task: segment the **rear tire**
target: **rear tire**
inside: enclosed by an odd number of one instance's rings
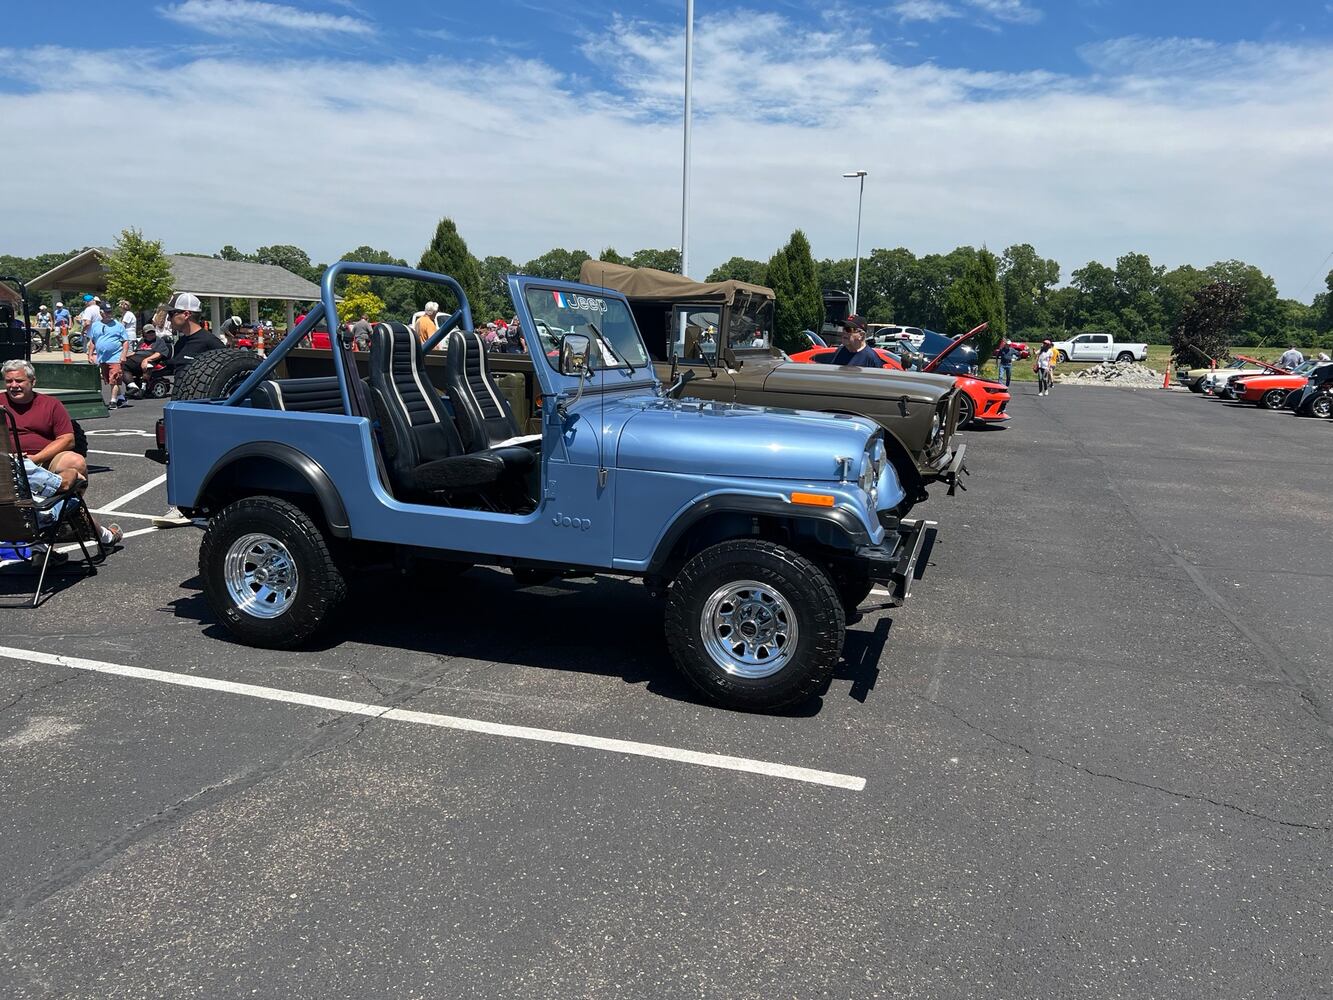
[[[200,356],[175,377],[172,395],[175,400],[213,400],[226,398],[237,388],[246,377],[258,367],[262,359],[252,350],[224,348],[210,351]]]
[[[719,543],[695,555],[682,569],[670,587],[665,614],[667,642],[677,664],[689,680],[713,702],[738,710],[771,711],[807,699],[824,690],[838,661],[844,640],[845,618],[839,594],[823,570],[813,562],[783,546],[754,538]]]
[[[211,520],[200,547],[199,568],[206,598],[219,619],[241,643],[264,648],[291,648],[299,646],[328,626],[346,596],[346,583],[317,524],[303,511],[286,500],[260,495],[232,502]]]

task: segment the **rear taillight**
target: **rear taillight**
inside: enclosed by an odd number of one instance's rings
[[[166,440],[164,420],[160,418],[156,421],[155,430],[155,438],[158,449],[165,449],[166,445]]]

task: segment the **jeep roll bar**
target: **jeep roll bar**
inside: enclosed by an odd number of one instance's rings
[[[328,267],[321,278],[321,300],[310,311],[302,322],[286,335],[253,372],[248,375],[225,401],[224,405],[237,405],[263,380],[292,349],[312,331],[321,319],[330,318],[328,325],[331,339],[338,336],[334,287],[337,278],[343,273],[405,279],[446,285],[456,296],[461,306],[437,330],[436,334],[424,345],[430,351],[461,320],[469,330],[473,325],[470,306],[461,285],[450,276],[397,265],[338,261]],[[353,415],[348,381],[352,374],[347,372],[342,352],[334,347],[332,354],[344,414]]]

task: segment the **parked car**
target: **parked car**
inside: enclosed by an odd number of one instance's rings
[[[1304,386],[1289,393],[1284,402],[1285,407],[1291,409],[1299,416],[1328,418],[1333,410],[1333,363],[1317,361],[1315,369],[1310,373]]]
[[[1250,376],[1268,374],[1283,374],[1288,371],[1284,368],[1246,355],[1238,355],[1237,359],[1243,364],[1238,370],[1232,368],[1213,370],[1201,380],[1201,392],[1206,395],[1214,395],[1224,399],[1234,399],[1234,392],[1231,384],[1233,380]]]
[[[873,323],[867,325],[867,341],[873,345],[880,346],[900,341],[908,343],[914,348],[919,348],[925,334],[924,328],[894,324],[883,324]]]
[[[833,364],[839,348],[829,347],[813,347],[807,350],[789,356],[792,361],[804,364],[812,363],[817,364]],[[898,355],[888,350],[881,348],[874,348],[876,355],[883,361],[886,368],[897,371],[903,371],[904,367]]]
[[[872,419],[884,429],[887,453],[908,495],[902,514],[926,497],[929,484],[943,481],[952,491],[963,469],[963,444],[954,439],[963,402],[952,379],[933,374],[798,364],[771,347],[775,295],[770,288],[736,281],[701,283],[673,273],[588,260],[581,267],[581,279],[588,284],[614,289],[625,294],[648,344],[657,375],[666,384],[672,384],[683,370],[695,375],[682,391],[686,397],[756,405],[860,415]]]
[[[537,321],[564,331],[553,360],[530,338],[528,358],[542,401],[539,433],[525,435],[489,375],[489,355],[474,332],[467,297],[455,279],[398,266],[337,262],[321,278],[322,299],[296,333],[335,311],[334,286],[340,274],[357,273],[443,283],[462,305],[424,346],[403,323],[377,325],[370,354],[354,354],[342,333],[329,352],[300,347],[309,362],[331,362],[332,376],[283,378],[282,365],[303,338],[288,336],[262,361],[252,351],[210,351],[183,372],[163,418],[168,500],[188,516],[209,518],[199,551],[199,580],[218,621],[242,643],[271,649],[299,646],[336,623],[347,597],[347,580],[367,564],[389,563],[436,585],[477,564],[547,575],[565,571],[638,577],[664,600],[665,644],[683,674],[710,699],[732,708],[767,711],[808,698],[827,684],[842,653],[846,616],[878,580],[904,601],[933,525],[893,516],[904,495],[885,451],[883,429],[860,416],[789,412],[677,398],[693,370],[664,390],[624,295],[601,287],[510,275],[507,285],[527,340]],[[444,396],[423,377],[430,349],[448,338]]]
[[[1208,376],[1218,372],[1230,370],[1228,374],[1235,374],[1248,365],[1241,357],[1233,357],[1224,364],[1190,368],[1178,367],[1176,371],[1178,384],[1187,387],[1191,392],[1199,393],[1203,392],[1203,380]]]
[[[1310,374],[1316,367],[1316,362],[1308,361],[1289,372],[1234,377],[1227,382],[1232,398],[1240,402],[1253,403],[1261,408],[1281,409],[1289,392],[1304,388]]]
[[[1111,335],[1099,333],[1084,333],[1065,341],[1058,341],[1053,345],[1059,353],[1059,361],[1090,362],[1116,361],[1121,362],[1144,361],[1147,357],[1147,343],[1124,343],[1116,342]]]

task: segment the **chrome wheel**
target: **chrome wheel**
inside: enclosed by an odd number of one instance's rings
[[[224,581],[228,595],[238,610],[252,617],[266,619],[277,618],[289,609],[297,594],[299,575],[292,555],[283,543],[267,534],[251,533],[238,538],[228,549],[224,561]]]
[[[799,636],[798,622],[792,607],[783,595],[767,585],[749,580],[729,583],[713,592],[704,605],[700,618],[700,634],[708,654],[727,674],[746,678],[764,678],[779,672],[794,656]]]

